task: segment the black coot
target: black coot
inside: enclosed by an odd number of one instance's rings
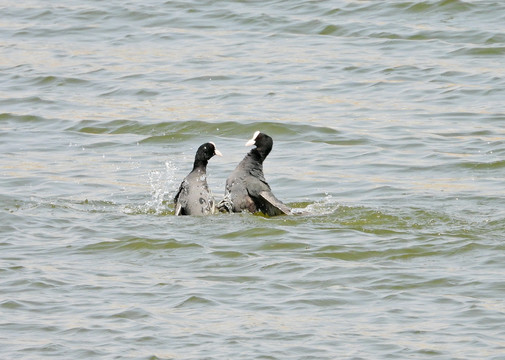
[[[274,196],[269,185],[264,178],[263,169],[263,162],[271,151],[273,144],[272,138],[266,134],[256,131],[252,139],[247,142],[246,146],[257,145],[244,158],[228,178],[226,182],[225,195],[218,205],[218,209],[222,211],[233,212],[239,212],[247,210],[253,213],[260,211],[267,215],[272,216],[286,214],[290,214],[292,210]]]
[[[185,178],[182,182],[174,199],[175,207],[175,215],[207,215],[215,212],[215,204],[213,196],[208,186],[206,176],[206,169],[208,161],[215,155],[223,156],[216,148],[214,143],[209,142],[200,146],[196,152],[193,169]]]

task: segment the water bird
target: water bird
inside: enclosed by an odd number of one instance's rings
[[[275,197],[263,174],[263,162],[271,151],[273,146],[273,141],[271,137],[264,133],[256,131],[253,136],[244,146],[256,145],[256,147],[250,150],[227,179],[224,198],[218,204],[218,210],[225,212],[241,212],[245,210],[255,213],[259,211],[269,216],[284,215],[291,214],[291,209]]]
[[[177,193],[174,198],[175,208],[175,215],[208,215],[215,213],[215,203],[213,195],[208,186],[207,181],[206,168],[209,160],[215,155],[222,156],[221,152],[218,150],[213,142],[208,142],[200,146],[196,153],[192,171],[185,177],[180,186]]]

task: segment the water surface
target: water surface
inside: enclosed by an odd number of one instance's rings
[[[505,94],[505,6],[499,1],[265,1],[210,1],[78,2],[71,0],[56,4],[6,1],[0,10],[0,249],[0,356],[5,359],[502,359],[505,352],[504,254],[505,210],[505,111],[503,101]],[[196,149],[204,142],[214,141],[224,156],[209,161],[209,184],[219,200],[228,175],[249,149],[243,145],[257,129],[274,137],[274,149],[264,164],[265,176],[278,197],[294,208],[295,216],[270,218],[251,214],[221,214],[206,218],[174,217],[172,199],[182,178],[190,171]]]

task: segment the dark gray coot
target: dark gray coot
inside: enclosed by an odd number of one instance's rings
[[[247,210],[253,213],[260,211],[268,216],[287,215],[291,213],[290,208],[276,198],[265,178],[263,172],[263,163],[273,147],[273,141],[271,137],[266,134],[256,131],[252,139],[247,142],[246,146],[257,145],[244,158],[238,165],[228,178],[226,182],[225,195],[218,205],[218,210],[226,212],[240,212]]]
[[[196,152],[193,169],[185,178],[182,182],[174,199],[175,207],[175,215],[208,215],[215,212],[215,204],[213,196],[207,184],[206,169],[209,160],[215,155],[223,156],[216,148],[215,143],[209,142],[200,146]]]

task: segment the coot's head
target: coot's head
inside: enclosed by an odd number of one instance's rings
[[[214,155],[221,156],[222,156],[221,152],[218,150],[213,142],[207,142],[209,143],[202,144],[198,149],[195,156],[195,166],[203,164],[204,165],[206,165],[209,159],[210,160]]]
[[[273,145],[273,139],[269,136],[266,134],[259,131],[256,131],[253,136],[245,145],[246,146],[256,145],[256,149],[261,155],[263,160],[266,158],[272,149]]]

